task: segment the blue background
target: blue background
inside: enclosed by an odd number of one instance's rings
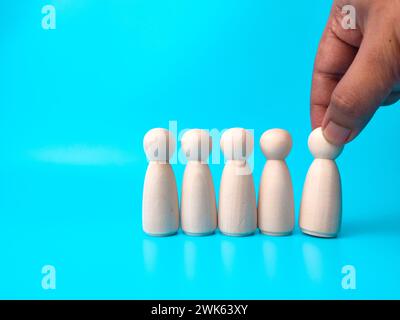
[[[307,138],[310,131],[309,98],[312,67],[318,43],[330,9],[329,1],[202,0],[50,1],[20,1],[2,0],[0,4],[0,298],[35,298],[44,299],[77,298],[235,298],[243,299],[291,298],[400,298],[399,247],[400,242],[399,165],[399,106],[382,109],[358,139],[347,146],[338,161],[343,183],[343,227],[339,239],[327,240],[303,236],[297,228],[292,236],[279,238],[257,235],[245,238],[232,238],[219,235],[197,238],[180,235],[161,239],[145,236],[141,229],[141,202],[143,182],[147,164],[142,145],[144,133],[154,127],[168,127],[169,121],[177,120],[178,130],[195,127],[223,129],[238,126],[254,129],[256,142],[254,175],[257,188],[265,160],[258,146],[258,140],[265,129],[279,127],[290,130],[295,145],[287,161],[292,174],[297,212],[304,178],[312,159],[307,147]],[[42,8],[46,3],[55,5],[57,12],[57,30],[45,30],[41,28]],[[43,290],[41,268],[49,263],[57,269],[57,290]],[[357,290],[344,290],[341,285],[343,265],[353,265],[357,272]],[[223,165],[210,166],[217,191]],[[184,165],[172,165],[180,188]]]

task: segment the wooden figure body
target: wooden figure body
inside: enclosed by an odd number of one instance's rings
[[[181,214],[182,228],[185,233],[191,235],[206,235],[214,233],[217,225],[217,213],[214,187],[210,170],[207,161],[211,150],[212,144],[210,136],[205,130],[193,129],[185,133],[182,138],[182,148],[188,160],[184,174],[182,187],[181,208]]]
[[[218,224],[221,232],[227,235],[238,236],[243,236],[252,234],[256,231],[257,225],[257,213],[255,193],[253,177],[251,169],[247,163],[247,159],[251,154],[253,150],[253,138],[250,132],[241,128],[233,128],[225,131],[221,138],[221,148],[227,161],[224,167],[220,183]]]
[[[310,135],[308,142],[309,149],[315,158],[308,171],[304,185],[300,211],[300,219],[299,223],[302,231],[307,234],[319,237],[336,237],[340,230],[342,211],[342,200],[340,175],[336,164],[334,160],[341,152],[343,147],[336,146],[328,142],[323,135],[321,128],[316,128]]]
[[[264,167],[260,183],[258,207],[258,225],[261,232],[269,235],[280,236],[291,234],[294,226],[294,199],[292,183],[288,168],[284,159],[286,158],[290,151],[292,146],[292,140],[290,135],[287,131],[280,129],[272,129],[265,132],[260,139],[261,148],[264,154],[268,159]]]
[[[159,128],[150,130],[145,136],[143,144],[149,163],[144,180],[142,210],[142,220],[144,233],[154,236],[166,236],[175,234],[179,227],[179,213],[177,187],[174,173],[170,164],[169,160],[175,149],[175,142],[173,137],[168,130]]]

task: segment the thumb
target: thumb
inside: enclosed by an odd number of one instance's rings
[[[357,54],[353,62],[332,93],[330,103],[324,117],[322,122],[323,132],[327,140],[334,144],[339,145],[345,144],[353,139],[362,131],[379,107],[390,93],[392,88],[396,81],[395,65],[398,63],[392,58],[396,56],[393,51],[387,49],[391,45],[382,44],[382,39],[369,39],[365,37]],[[387,39],[387,43],[392,42],[392,39]]]

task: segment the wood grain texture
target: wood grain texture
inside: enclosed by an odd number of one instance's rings
[[[263,133],[260,139],[260,146],[267,160],[263,170],[260,182],[258,205],[258,225],[261,232],[266,234],[278,236],[291,234],[294,226],[294,199],[292,183],[288,167],[287,166],[285,160],[291,149],[292,145],[292,140],[290,134],[286,130],[280,129],[270,129]]]
[[[168,236],[176,233],[179,227],[179,211],[176,181],[171,165],[169,164],[169,160],[175,150],[175,142],[173,137],[168,130],[161,128],[156,128],[149,131],[145,136],[143,142],[144,149],[149,162],[144,181],[142,207],[142,224],[144,232],[154,236]]]
[[[311,165],[307,174],[304,185],[303,190],[300,212],[299,224],[302,231],[307,234],[320,237],[336,237],[340,230],[342,215],[342,200],[341,181],[338,168],[334,160],[341,152],[343,148],[329,143],[324,137],[321,128],[317,128],[311,133],[308,141],[310,150],[314,157],[316,158]]]
[[[142,212],[143,230],[150,235],[157,236],[165,236],[175,234],[179,227],[179,219],[178,196],[175,177],[170,164],[161,163],[152,161],[149,165],[145,176],[143,197]]]
[[[235,236],[243,236],[252,234],[256,231],[257,225],[257,214],[256,199],[252,171],[246,160],[253,151],[253,138],[250,132],[241,128],[234,128],[226,131],[221,138],[221,148],[227,161],[224,167],[220,183],[219,204],[219,211],[218,220],[220,231],[225,234]]]
[[[292,233],[294,225],[294,199],[292,183],[289,171],[285,161],[281,160],[268,160],[264,167],[260,183],[258,207],[258,225],[261,232],[270,235],[287,235]]]
[[[186,233],[192,235],[205,235],[214,233],[217,226],[217,213],[214,187],[211,174],[208,165],[195,161],[189,161],[185,169],[182,186],[181,209],[182,230]]]
[[[182,185],[181,210],[182,230],[189,235],[206,235],[214,233],[217,226],[217,215],[215,193],[212,177],[207,161],[212,147],[212,141],[207,131],[199,129],[193,129],[186,132],[182,138],[182,148],[188,160],[184,173]]]

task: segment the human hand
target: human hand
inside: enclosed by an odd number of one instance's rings
[[[335,0],[331,12],[326,28],[321,39],[314,67],[311,97],[311,119],[313,128],[322,126],[326,139],[339,146],[354,139],[363,129],[381,105],[389,105],[400,99],[400,0]],[[346,4],[355,7],[356,18],[355,29],[345,29],[342,25],[344,15],[341,10]]]

